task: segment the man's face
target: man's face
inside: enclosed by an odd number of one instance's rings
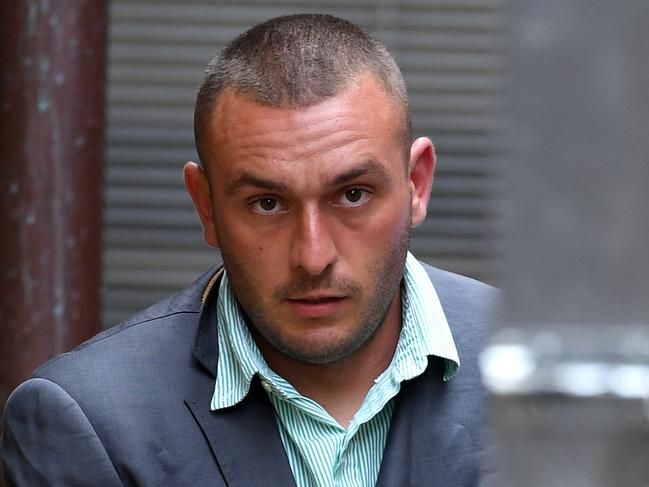
[[[204,174],[195,166],[186,171],[187,183],[202,220],[208,242],[221,248],[224,264],[236,296],[255,331],[281,353],[306,363],[329,363],[351,355],[368,340],[382,323],[390,304],[396,301],[412,224],[423,220],[432,173],[432,147],[419,141],[428,163],[428,174],[410,172],[422,156],[404,160],[401,113],[371,76],[364,76],[351,83],[343,92],[315,105],[300,109],[268,107],[228,91],[220,97],[207,130],[207,153],[211,193],[205,190]]]

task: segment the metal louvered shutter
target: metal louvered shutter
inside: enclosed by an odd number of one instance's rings
[[[503,118],[501,106],[505,64],[505,3],[501,0],[306,1],[190,2],[175,0],[112,0],[110,14],[106,184],[104,226],[103,321],[107,327],[189,283],[217,260],[216,252],[203,243],[201,227],[182,183],[182,164],[197,157],[193,145],[192,122],[194,96],[205,64],[224,43],[250,26],[269,17],[296,12],[322,12],[344,17],[375,33],[388,46],[402,68],[410,93],[415,135],[428,135],[438,150],[438,166],[427,220],[413,234],[412,249],[416,256],[435,265],[482,279],[493,280],[497,268],[490,253],[490,190],[495,176],[494,163],[498,156]]]

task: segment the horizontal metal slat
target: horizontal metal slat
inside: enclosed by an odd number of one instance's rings
[[[208,247],[204,249],[196,249],[192,251],[154,250],[147,252],[142,252],[141,250],[117,249],[113,249],[106,253],[105,260],[106,263],[129,268],[136,265],[144,271],[153,268],[158,268],[160,264],[164,264],[167,269],[172,270],[176,268],[181,269],[186,266],[193,266],[202,265],[206,262],[219,258],[217,251]]]
[[[110,186],[115,188],[126,187],[134,187],[147,186],[153,189],[163,187],[178,187],[182,185],[182,171],[178,168],[159,167],[155,166],[151,167],[146,167],[118,166],[114,165],[107,168],[105,176],[105,180]]]
[[[196,270],[186,266],[185,269],[173,270],[166,269],[163,263],[159,263],[157,268],[148,270],[139,268],[125,269],[121,269],[114,266],[106,266],[104,273],[104,282],[107,289],[111,286],[122,287],[132,287],[138,289],[164,289],[166,295],[173,290],[177,290],[181,287],[193,281],[197,274]],[[208,260],[200,267],[205,270],[209,269],[212,266]]]
[[[173,286],[167,289],[163,288],[151,289],[144,288],[140,285],[129,287],[122,285],[118,287],[111,286],[104,289],[102,296],[104,308],[109,308],[114,312],[119,311],[119,315],[115,319],[111,314],[112,323],[123,320],[136,312],[145,308],[171,294],[179,290],[179,285],[175,282]]]
[[[106,225],[127,227],[128,226],[144,228],[155,226],[163,227],[193,229],[197,228],[200,223],[198,217],[190,203],[188,203],[186,209],[166,209],[154,208],[142,209],[129,207],[123,208],[107,205],[104,212],[104,221]]]
[[[104,232],[104,244],[114,250],[127,249],[174,249],[185,250],[190,249],[194,250],[206,248],[208,244],[204,243],[203,234],[197,217],[194,229],[180,228],[181,229],[152,227],[146,228],[122,228],[117,224],[113,225]]]
[[[162,188],[140,187],[135,190],[132,188],[122,188],[113,186],[105,192],[105,199],[108,204],[114,207],[130,207],[142,209],[151,208],[163,208],[168,209],[188,207],[191,203],[191,199],[182,186],[177,188],[169,187]]]
[[[130,148],[122,146],[109,146],[107,153],[109,164],[116,163],[125,162],[129,164],[139,164],[137,163],[149,164],[158,166],[163,165],[181,168],[186,161],[195,158],[195,150],[190,140],[186,146],[158,147],[160,148],[150,146],[139,148]]]
[[[109,145],[129,143],[133,143],[133,147],[152,145],[158,146],[177,145],[185,146],[190,143],[193,144],[193,126],[167,128],[163,127],[138,126],[131,124],[126,124],[116,125],[112,124],[107,128],[106,137]]]

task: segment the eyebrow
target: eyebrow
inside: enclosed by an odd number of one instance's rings
[[[343,185],[363,175],[376,175],[384,178],[387,176],[387,172],[385,168],[374,160],[368,160],[362,165],[351,169],[336,176],[330,181],[326,182],[325,186],[335,187]]]
[[[325,180],[322,186],[326,189],[341,186],[361,176],[370,174],[379,176],[383,178],[387,177],[387,170],[381,165],[372,159],[357,167],[352,168],[336,176],[329,180]],[[276,181],[264,178],[245,171],[243,171],[239,177],[227,188],[227,194],[233,194],[243,187],[247,186],[251,186],[274,192],[289,192],[290,188],[286,184]]]
[[[247,186],[253,186],[275,192],[287,192],[289,188],[285,184],[257,176],[245,171],[227,188],[227,194],[232,194],[236,192],[241,188]]]

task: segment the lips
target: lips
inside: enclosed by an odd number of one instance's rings
[[[288,298],[286,301],[296,314],[309,318],[319,318],[334,315],[343,305],[347,298],[343,296],[331,295],[332,296],[322,295],[314,295],[312,296],[303,296],[292,298]]]

